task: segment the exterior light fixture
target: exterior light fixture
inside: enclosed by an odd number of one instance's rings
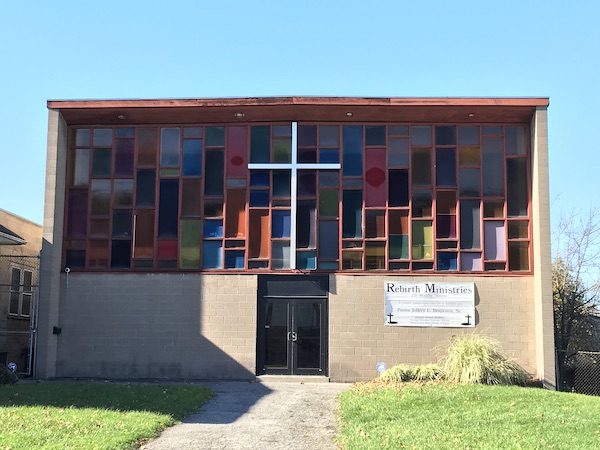
[[[352,117],[353,115],[353,113],[351,112],[346,112],[345,116],[346,115],[348,117]]]
[[[245,113],[241,112],[238,112],[234,113],[234,115],[236,118],[241,118],[245,116]]]
[[[473,116],[474,118],[474,113],[469,113],[468,117],[472,118]]]
[[[120,120],[124,120],[126,119],[126,115],[122,114],[118,114],[120,115],[117,115],[117,118]]]

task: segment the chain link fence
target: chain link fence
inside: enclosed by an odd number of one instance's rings
[[[584,394],[600,396],[600,352],[583,351],[573,352],[562,352],[557,352],[558,380],[559,390]]]
[[[35,332],[37,324],[39,269],[39,256],[0,254],[0,364],[14,364],[18,373],[31,376],[32,370],[33,353],[35,346]]]

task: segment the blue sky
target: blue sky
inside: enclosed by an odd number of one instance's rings
[[[0,144],[0,207],[39,223],[43,220],[47,109],[47,99],[156,98],[183,98],[296,95],[407,97],[420,96],[550,96],[549,121],[551,194],[553,215],[572,208],[586,209],[600,205],[595,186],[600,161],[600,146],[594,130],[598,128],[596,108],[600,95],[600,28],[596,19],[600,14],[600,2],[593,0],[555,1],[375,1],[224,1],[51,1],[34,0],[29,2],[3,2],[0,6]]]

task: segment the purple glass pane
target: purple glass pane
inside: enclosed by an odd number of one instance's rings
[[[134,139],[117,139],[115,141],[115,176],[133,176],[134,160]]]
[[[482,265],[481,253],[461,253],[461,271],[481,271],[483,266]]]
[[[307,126],[298,126],[298,146],[316,146],[317,142],[317,128],[315,125]]]
[[[71,238],[78,237],[86,237],[88,194],[88,189],[69,190],[67,229],[67,236]]]
[[[505,247],[506,237],[506,233],[503,221],[486,221],[484,224],[484,256],[485,260],[497,260],[502,261],[506,260],[506,252]]]

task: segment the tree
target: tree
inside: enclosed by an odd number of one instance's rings
[[[552,269],[552,278],[555,328],[555,344],[557,352],[557,362],[559,375],[564,380],[569,361],[575,352],[583,350],[599,350],[598,344],[596,325],[599,311],[597,301],[600,290],[600,210],[592,209],[587,213],[573,212],[562,215],[555,229],[553,245],[554,259]]]

